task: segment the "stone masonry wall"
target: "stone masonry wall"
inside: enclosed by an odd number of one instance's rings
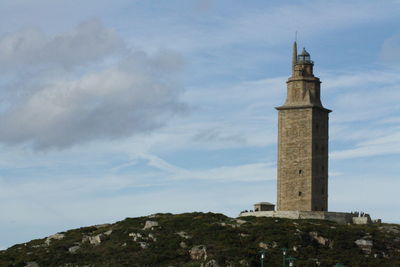
[[[312,196],[311,186],[312,172],[312,115],[313,113],[312,108],[303,108],[301,109],[287,109],[279,111],[278,134],[279,141],[278,154],[278,210],[311,210]]]
[[[361,217],[367,219],[362,220],[355,217],[353,213],[336,212],[312,211],[263,211],[259,212],[245,212],[240,214],[240,217],[252,216],[259,217],[286,218],[284,219],[316,219],[333,221],[342,224],[353,223],[364,224],[371,223],[370,217]]]
[[[313,109],[312,124],[312,147],[312,197],[312,210],[321,211],[328,211],[328,112],[324,110],[318,109]]]

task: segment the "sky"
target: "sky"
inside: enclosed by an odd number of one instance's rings
[[[69,229],[158,213],[207,212],[218,212],[234,217],[258,201],[276,202],[277,112],[274,107],[282,105],[286,96],[286,82],[291,70],[291,49],[296,30],[299,49],[305,46],[315,64],[313,73],[322,80],[321,90],[323,106],[334,111],[330,114],[329,181],[329,211],[364,211],[385,222],[400,223],[399,171],[400,147],[400,1],[371,1],[367,0],[321,1],[145,0],[29,0],[2,0],[0,7],[0,249]]]

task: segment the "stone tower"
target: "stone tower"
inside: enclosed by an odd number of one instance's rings
[[[292,74],[287,83],[287,97],[284,105],[276,108],[279,114],[278,129],[278,183],[277,210],[284,211],[328,211],[328,114],[332,111],[323,107],[320,98],[320,80],[313,75],[313,62],[310,58],[310,54],[303,48],[301,54],[297,56],[297,45],[294,41],[292,64]]]

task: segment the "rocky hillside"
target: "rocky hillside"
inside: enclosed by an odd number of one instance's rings
[[[137,218],[129,218],[115,223],[81,228],[60,233],[44,238],[17,245],[0,252],[0,266],[173,266],[260,266],[260,251],[265,250],[265,266],[282,266],[282,248],[288,248],[288,255],[296,258],[295,266],[317,266],[317,261],[322,266],[332,266],[339,263],[349,266],[400,266],[400,225],[381,224],[371,225],[339,225],[332,222],[313,220],[295,220],[251,217],[236,219],[227,217],[221,214],[205,213],[188,213],[179,215],[159,214]]]

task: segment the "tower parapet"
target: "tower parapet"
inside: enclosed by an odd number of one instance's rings
[[[312,106],[324,109],[321,102],[320,95],[320,86],[321,82],[320,79],[314,76],[313,69],[314,63],[311,59],[310,54],[303,47],[302,53],[297,56],[297,46],[294,42],[293,55],[293,59],[296,54],[296,58],[292,60],[292,73],[291,77],[287,80],[287,97],[285,102],[283,106],[277,108],[278,110],[283,108]]]

